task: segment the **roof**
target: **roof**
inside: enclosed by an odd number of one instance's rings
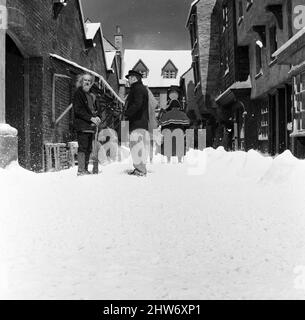
[[[173,85],[179,86],[180,78],[192,65],[192,56],[190,50],[136,50],[126,49],[124,55],[123,77],[129,70],[133,69],[140,59],[142,60],[149,70],[148,77],[143,79],[144,84],[150,87],[169,87]],[[178,73],[176,79],[164,79],[162,76],[162,69],[166,64],[170,59],[178,69]]]
[[[219,102],[228,95],[229,95],[232,90],[250,89],[252,88],[252,86],[250,76],[249,76],[247,80],[242,82],[236,82],[234,83],[221,94],[214,100],[218,103]]]
[[[116,54],[116,51],[107,51],[109,52],[105,52],[106,58],[107,70],[110,71],[115,71],[112,68],[113,62],[115,58]]]
[[[191,15],[191,14],[193,10],[193,9],[197,4],[200,0],[195,0],[191,3],[189,12],[187,18],[186,26],[187,28]]]
[[[109,83],[107,82],[103,76],[99,74],[92,70],[86,68],[74,62],[64,58],[58,55],[50,53],[50,55],[51,57],[64,62],[79,69],[89,73],[99,78],[112,94],[120,103],[124,104],[124,102],[113,89]]]
[[[100,23],[96,23],[86,22],[85,24],[86,36],[87,40],[92,40],[94,39],[96,34],[99,30],[101,26],[101,24]]]

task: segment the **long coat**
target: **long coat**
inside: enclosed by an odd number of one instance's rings
[[[143,129],[148,130],[149,113],[148,110],[148,93],[147,89],[141,81],[136,82],[131,85],[129,94],[126,101],[126,106],[125,117],[129,122],[129,127],[131,131],[138,129]]]
[[[77,132],[88,131],[88,130],[93,131],[95,130],[95,127],[91,121],[91,118],[96,116],[97,113],[92,111],[89,106],[89,104],[85,93],[82,89],[81,87],[76,90],[73,100],[74,122],[74,127]],[[96,111],[96,105],[94,100],[94,107]]]

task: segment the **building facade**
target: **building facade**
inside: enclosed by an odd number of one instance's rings
[[[134,70],[140,72],[143,77],[143,83],[149,87],[158,102],[159,106],[157,112],[161,109],[166,109],[168,100],[168,91],[171,86],[180,86],[180,79],[183,74],[191,68],[191,52],[188,50],[180,50],[176,51],[170,50],[137,50],[125,49],[124,54],[123,73],[123,80],[126,86],[128,86],[126,79],[124,77],[128,72],[130,70]],[[181,102],[183,100],[181,96]]]
[[[102,30],[99,23],[93,31],[90,25],[85,23],[80,0],[58,1],[52,0],[34,1],[8,0],[1,3],[8,12],[8,23],[7,28],[1,30],[1,47],[2,53],[1,72],[6,75],[4,82],[4,92],[0,123],[7,123],[18,130],[18,156],[19,162],[23,167],[36,171],[43,171],[45,167],[45,145],[49,143],[66,143],[74,139],[72,126],[73,122],[71,111],[62,116],[71,103],[77,76],[81,73],[88,72],[95,76],[95,90],[101,104],[121,107],[123,103],[118,94],[119,89],[118,80],[110,80],[103,40]],[[2,66],[6,66],[4,71]],[[107,78],[111,84],[107,82]]]
[[[297,125],[293,120],[298,113],[295,106],[302,92],[300,88],[301,78],[295,78],[296,71],[292,72],[290,64],[296,65],[302,61],[302,55],[295,47],[301,37],[299,32],[305,17],[301,15],[305,7],[305,0],[236,0],[232,1],[222,0],[197,0],[192,3],[187,20],[187,26],[190,32],[195,80],[195,91],[200,111],[207,119],[207,129],[211,128],[212,134],[213,146],[222,145],[243,150],[255,149],[270,155],[276,155],[290,148],[298,156],[302,155],[303,140],[295,130]],[[212,118],[217,124],[208,125]],[[293,52],[290,58],[288,52]]]

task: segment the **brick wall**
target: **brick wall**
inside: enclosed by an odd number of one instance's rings
[[[198,2],[197,7],[197,24],[198,28],[197,32],[198,36],[199,56],[200,67],[201,87],[203,98],[203,102],[206,108],[216,107],[214,99],[219,93],[219,88],[221,84],[220,79],[220,74],[221,70],[220,65],[220,41],[221,27],[220,22],[222,14],[221,7],[221,1],[215,0],[207,0]]]
[[[38,171],[42,169],[42,148],[44,142],[59,142],[66,141],[69,137],[71,125],[68,115],[55,131],[52,121],[52,96],[53,74],[58,73],[72,77],[69,86],[63,79],[56,83],[56,118],[63,111],[71,98],[71,88],[75,81],[75,76],[82,71],[61,63],[55,63],[48,54],[54,53],[98,73],[107,78],[106,64],[101,37],[99,32],[94,40],[96,46],[86,50],[86,42],[80,8],[78,0],[69,0],[57,18],[53,18],[53,0],[33,0],[29,1],[19,0],[8,0],[7,5],[9,9],[9,26],[8,33],[25,57],[29,57],[29,89],[30,145],[31,156],[30,165],[31,169]],[[113,77],[110,81],[118,93],[118,83]]]

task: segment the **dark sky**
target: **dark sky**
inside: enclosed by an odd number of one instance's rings
[[[185,49],[190,49],[190,43],[188,31],[185,27],[186,20],[192,0],[82,0],[85,18],[89,18],[94,22],[102,22],[104,36],[113,42],[113,36],[115,33],[116,25],[120,25],[122,34],[124,35],[124,47],[127,49],[170,49],[174,50]]]

